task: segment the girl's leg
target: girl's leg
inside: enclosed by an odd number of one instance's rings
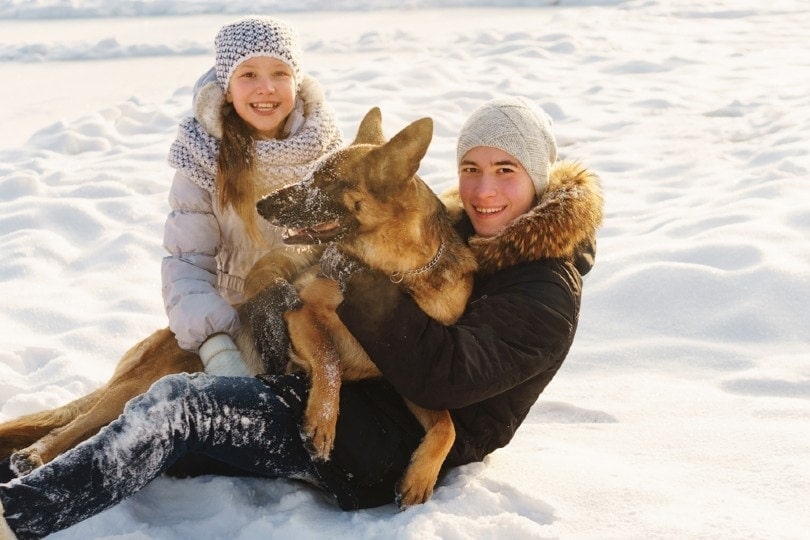
[[[132,400],[120,417],[93,437],[28,475],[0,486],[0,496],[8,523],[20,538],[42,537],[94,515],[135,493],[163,472],[180,457],[190,452],[206,455],[255,475],[306,479],[315,482],[314,468],[299,436],[300,400],[305,399],[306,384],[295,378],[289,378],[292,386],[300,385],[302,392],[292,391],[282,398],[256,378],[213,377],[202,374],[167,376],[155,383],[147,393]]]

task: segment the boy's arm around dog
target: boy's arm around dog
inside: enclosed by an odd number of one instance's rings
[[[478,281],[463,316],[453,326],[445,326],[428,317],[409,296],[396,290],[385,276],[360,275],[349,280],[346,298],[337,311],[341,319],[360,342],[383,374],[403,396],[421,406],[432,409],[459,409],[502,394],[528,379],[559,367],[574,333],[579,306],[580,280],[575,270],[555,264],[553,269],[541,264],[526,264]],[[384,301],[386,309],[379,308]]]

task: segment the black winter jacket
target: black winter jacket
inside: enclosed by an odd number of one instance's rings
[[[382,372],[386,380],[343,385],[335,450],[330,461],[320,466],[326,483],[344,509],[381,505],[393,500],[393,487],[424,432],[402,403],[400,395],[425,408],[450,410],[458,436],[444,466],[449,467],[476,461],[509,442],[540,394],[560,368],[573,341],[579,315],[582,280],[593,264],[596,231],[602,218],[602,201],[597,178],[577,164],[561,163],[552,170],[549,186],[535,207],[494,238],[475,237],[455,195],[445,202],[457,214],[460,227],[477,257],[480,267],[466,311],[453,326],[445,326],[428,317],[407,294],[401,293],[386,276],[363,274],[350,280],[338,315]],[[369,320],[368,312],[380,313],[379,303],[385,302],[384,316]]]

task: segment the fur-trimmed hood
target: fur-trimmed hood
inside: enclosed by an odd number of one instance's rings
[[[545,258],[573,258],[579,245],[587,241],[594,241],[603,216],[602,211],[603,201],[598,177],[579,163],[568,161],[556,162],[551,171],[547,188],[534,207],[527,213],[517,218],[498,234],[491,237],[483,237],[473,234],[468,240],[479,264],[479,272],[486,274],[520,263]],[[462,205],[458,188],[454,188],[442,194],[441,198],[455,220],[469,222]]]

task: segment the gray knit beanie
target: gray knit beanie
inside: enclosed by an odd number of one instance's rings
[[[237,66],[248,59],[256,57],[269,57],[283,61],[291,67],[296,81],[300,83],[300,53],[295,32],[291,26],[278,19],[258,17],[248,17],[237,21],[221,28],[215,39],[216,77],[222,89],[226,90],[231,77]]]
[[[457,148],[457,161],[459,165],[469,150],[478,146],[494,147],[508,153],[519,161],[531,177],[538,196],[542,195],[548,183],[549,171],[557,157],[557,147],[552,131],[552,120],[542,109],[524,97],[505,97],[491,100],[475,109],[460,131]]]

